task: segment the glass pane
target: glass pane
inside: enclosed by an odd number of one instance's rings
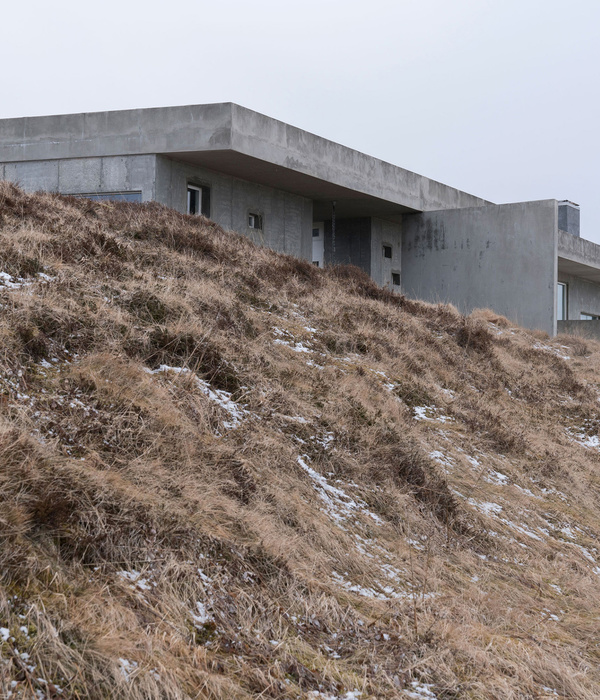
[[[557,320],[566,320],[566,284],[562,283],[558,283],[557,288],[557,303],[556,316]]]

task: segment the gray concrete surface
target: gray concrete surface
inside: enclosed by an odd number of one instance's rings
[[[280,190],[264,186],[159,155],[157,159],[156,180],[156,200],[182,212],[186,211],[186,198],[187,184],[205,185],[211,188],[211,205],[210,218],[226,228],[247,235],[257,243],[306,259],[312,259],[312,202],[305,198]],[[263,231],[248,228],[248,212],[259,213],[263,219]]]
[[[551,334],[555,333],[556,279],[557,271],[557,200],[543,201],[432,212],[405,216],[403,220],[402,289],[408,296],[434,302],[451,302],[467,315],[476,307],[488,307],[525,327],[541,329]]]
[[[558,246],[557,250],[559,270],[564,274],[580,277],[588,281],[600,284],[600,245],[576,236],[571,235],[566,232],[558,230]]]
[[[378,284],[400,292],[400,286],[394,286],[392,282],[392,273],[397,271],[401,276],[402,264],[401,252],[402,244],[402,229],[401,224],[380,219],[373,218],[371,224],[371,263],[370,276]],[[388,259],[383,256],[383,245],[389,245],[392,249],[392,258]]]
[[[561,269],[561,262],[559,258],[558,273],[558,281],[567,284],[567,320],[579,321],[581,313],[596,315],[600,315],[600,285],[594,283],[577,276],[565,274]]]
[[[16,183],[31,192],[41,190],[72,194],[130,191],[138,191],[142,193],[142,201],[150,201],[155,199],[155,155],[127,156],[101,157],[23,162],[0,164],[0,179],[6,179]]]
[[[600,320],[583,321],[579,320],[570,320],[566,321],[557,321],[557,333],[578,336],[589,339],[600,340]]]
[[[486,201],[289,125],[231,103],[215,104],[0,120],[0,163],[10,163],[96,157],[160,154],[259,184],[290,192],[312,200],[318,205],[338,201],[338,216],[366,216],[400,217],[403,211],[425,210],[484,205]],[[42,187],[41,181],[27,186],[35,188]]]

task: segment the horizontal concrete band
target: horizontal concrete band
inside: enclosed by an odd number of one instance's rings
[[[318,200],[345,199],[367,196],[388,204],[389,214],[400,214],[404,211],[423,211],[486,205],[490,203],[482,199],[232,103],[213,104],[0,120],[0,163],[55,159],[150,154],[167,155],[196,164]]]

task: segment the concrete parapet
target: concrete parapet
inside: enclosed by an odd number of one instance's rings
[[[557,333],[560,334],[572,335],[596,340],[600,340],[600,320],[570,320],[566,321],[557,321]]]

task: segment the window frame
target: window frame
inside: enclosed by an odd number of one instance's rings
[[[260,211],[256,210],[248,210],[247,220],[249,229],[255,231],[264,231],[264,219],[263,215]],[[254,222],[258,223],[258,225],[254,225]]]
[[[557,284],[556,311],[556,321],[564,321],[568,320],[568,283],[558,281]],[[563,313],[559,313],[559,298],[560,300],[560,308]]]
[[[187,197],[186,206],[186,214],[197,216],[201,215],[207,218],[210,218],[211,203],[211,185],[204,183],[200,183],[188,181],[186,187],[186,193]],[[199,193],[198,197],[199,201],[199,211],[192,212],[190,205],[190,190],[194,191]]]

